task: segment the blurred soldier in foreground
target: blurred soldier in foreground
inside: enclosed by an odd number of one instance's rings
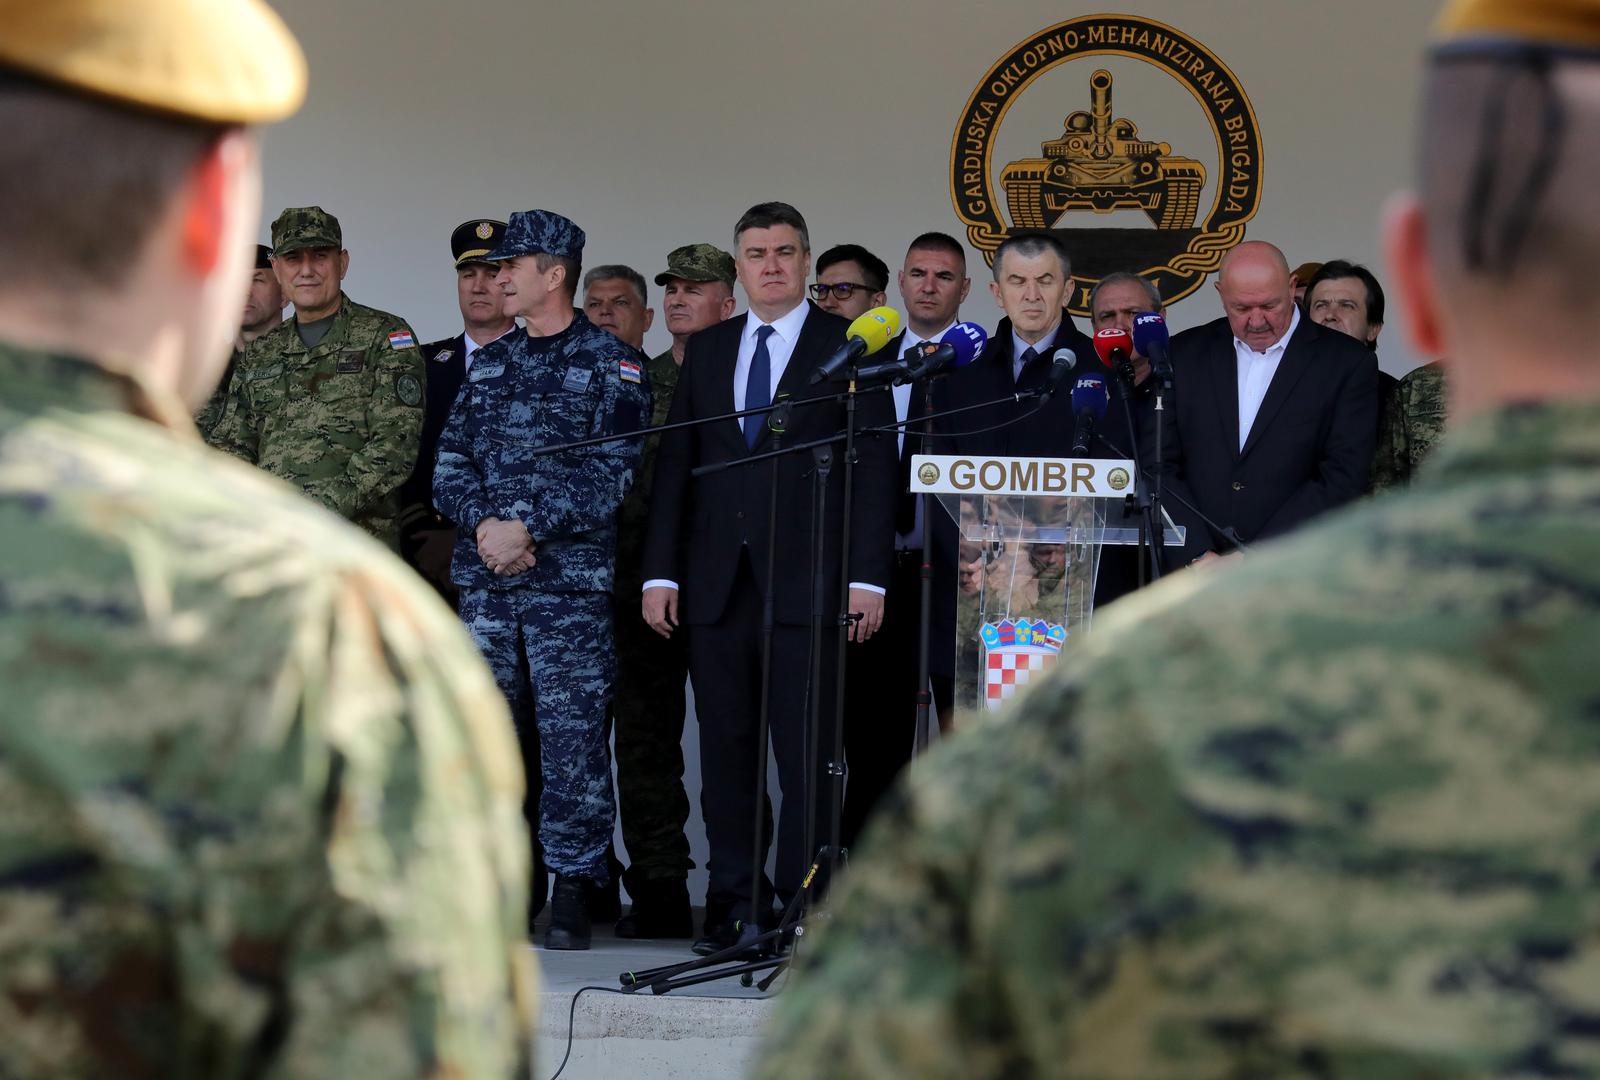
[[[271,249],[265,245],[257,244],[255,265],[250,282],[238,337],[221,380],[194,419],[203,439],[208,439],[223,415],[233,374],[246,346],[281,324],[287,300],[272,270]]]
[[[399,317],[349,301],[340,288],[349,264],[338,219],[319,207],[286,208],[272,224],[273,267],[282,288],[295,306],[295,317],[246,348],[232,381],[226,412],[212,435],[213,444],[290,482],[398,551],[399,488],[415,468],[423,418],[425,364],[411,328]]]
[[[574,222],[548,210],[512,214],[502,245],[484,257],[501,265],[497,276],[508,316],[524,318],[527,332],[510,334],[479,351],[463,392],[441,436],[434,476],[434,504],[460,527],[451,578],[461,589],[459,614],[493,670],[517,726],[530,794],[525,813],[537,830],[544,863],[559,875],[553,891],[546,948],[588,949],[591,929],[583,891],[609,882],[607,856],[614,826],[611,774],[605,727],[615,669],[611,606],[618,507],[630,485],[639,454],[638,439],[620,439],[542,456],[536,450],[588,438],[637,431],[652,408],[646,374],[635,353],[572,306],[586,237]]]
[[[204,449],[187,414],[214,386],[237,328],[261,203],[257,139],[245,126],[286,117],[304,97],[304,58],[280,20],[256,0],[210,0],[200,21],[192,3],[0,0],[0,251],[0,570],[0,1056],[3,1077],[507,1077],[525,1071],[532,971],[517,944],[527,860],[510,731],[492,682],[446,609],[381,548],[276,481]],[[67,273],[38,275],[44,259]]]
[[[477,351],[516,328],[512,318],[504,314],[504,297],[494,280],[499,268],[483,258],[504,239],[505,222],[477,219],[460,224],[449,237],[464,330],[458,335],[422,346],[426,365],[426,405],[417,461],[411,476],[401,490],[401,554],[454,606],[458,590],[450,580],[450,564],[457,536],[455,525],[432,505],[432,481],[438,440]]]
[[[1575,287],[1600,254],[1600,2],[1479,0],[1449,9],[1428,69],[1420,202],[1406,201],[1386,222],[1387,261],[1419,353],[1449,356],[1455,427],[1405,496],[1358,504],[1225,570],[1182,573],[1123,603],[1002,724],[975,731],[917,773],[874,833],[837,898],[836,915],[779,1003],[763,1077],[1428,1078],[1595,1075],[1600,1055],[1600,913],[1594,853],[1600,849],[1600,765],[1594,717],[1600,682],[1592,651],[1600,633],[1600,310]],[[1536,341],[1507,294],[1550,297]],[[1517,183],[1486,183],[1511,168]]]

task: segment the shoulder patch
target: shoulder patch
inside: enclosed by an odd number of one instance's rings
[[[637,383],[641,382],[641,366],[636,360],[624,358],[619,363],[619,373],[622,381]]]
[[[444,363],[450,360],[454,354],[454,350],[446,348],[441,350],[435,354],[432,358],[434,362]]]
[[[391,348],[397,350],[415,348],[417,344],[411,331],[402,329],[391,332],[387,335],[388,343]]]
[[[409,406],[417,406],[422,402],[423,390],[420,380],[414,375],[408,373],[400,376],[396,381],[395,385],[397,395],[402,402]]]

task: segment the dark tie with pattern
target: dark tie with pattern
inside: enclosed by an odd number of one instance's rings
[[[771,364],[767,341],[774,331],[772,326],[763,325],[756,329],[757,340],[746,382],[744,404],[745,409],[762,408],[771,404]],[[768,422],[768,415],[764,413],[744,417],[742,423],[747,447],[753,450]]]

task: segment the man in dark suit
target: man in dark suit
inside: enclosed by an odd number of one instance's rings
[[[1133,371],[1131,387],[1127,387],[1109,371],[1095,366],[1089,370],[1101,370],[1108,384],[1109,402],[1106,418],[1097,427],[1091,456],[1149,459],[1154,452],[1154,390],[1149,359],[1135,350],[1130,358]],[[1131,272],[1117,271],[1103,276],[1091,289],[1088,303],[1093,331],[1115,328],[1132,334],[1135,317],[1142,312],[1165,313],[1158,288],[1149,280]],[[1151,580],[1147,557],[1137,545],[1104,545],[1101,550],[1094,597],[1096,611]],[[1125,390],[1130,390],[1129,403],[1139,442],[1135,449],[1122,400]]]
[[[774,618],[768,716],[782,790],[775,883],[781,901],[797,892],[813,852],[805,850],[805,790],[808,774],[816,784],[817,839],[826,838],[828,793],[816,761],[808,760],[805,735],[812,607],[813,455],[805,452],[747,466],[737,463],[774,446],[765,415],[668,432],[660,444],[644,560],[643,614],[647,623],[664,637],[687,630],[701,746],[702,802],[709,846],[706,936],[695,945],[702,953],[734,943],[770,917],[772,888],[764,876],[752,881],[752,848],[763,821],[755,799],[761,681],[763,602],[770,599]],[[796,209],[783,203],[765,203],[749,209],[736,226],[735,269],[751,304],[747,315],[704,330],[689,339],[669,422],[691,421],[793,398],[784,445],[837,434],[846,420],[842,402],[806,406],[805,399],[835,394],[842,383],[809,384],[809,375],[843,343],[847,323],[804,300],[811,255],[805,221]],[[868,639],[881,623],[890,575],[895,441],[883,436],[859,440],[848,553],[841,550],[844,467],[838,446],[828,480],[820,573],[823,599],[822,684],[809,689],[821,703],[823,757],[832,741],[836,600],[846,579],[855,635]],[[863,429],[893,423],[892,399],[880,390],[859,397],[858,422]],[[734,468],[692,479],[695,467],[731,462]],[[767,530],[775,474],[776,526]],[[775,551],[777,572],[768,580],[768,550]]]
[[[459,225],[451,234],[451,248],[457,275],[458,302],[464,323],[464,333],[423,346],[427,374],[425,410],[417,463],[411,476],[401,488],[401,554],[454,606],[458,592],[450,580],[450,562],[456,539],[456,526],[433,507],[432,484],[437,444],[476,350],[512,330],[515,322],[503,313],[503,298],[494,278],[498,267],[481,260],[504,239],[505,222],[477,218]]]
[[[926,530],[921,499],[909,493],[911,456],[923,452],[916,434],[898,437],[900,462],[895,489],[894,565],[882,630],[870,640],[849,646],[845,732],[848,784],[842,824],[843,844],[852,847],[870,811],[910,759],[914,745],[921,620],[921,573]],[[930,232],[912,240],[897,279],[906,314],[906,329],[878,354],[885,360],[900,358],[923,343],[938,342],[956,322],[971,285],[963,245],[944,233]],[[896,419],[901,422],[924,414],[928,381],[893,388]]]
[[[1216,285],[1226,316],[1178,335],[1172,342],[1173,392],[1167,406],[1162,465],[1166,492],[1181,496],[1219,527],[1214,530],[1174,498],[1166,504],[1174,519],[1190,528],[1188,541],[1180,553],[1168,552],[1169,561],[1206,560],[1231,551],[1235,542],[1226,530],[1246,544],[1286,533],[1319,514],[1358,498],[1365,488],[1373,455],[1379,397],[1375,354],[1354,338],[1304,317],[1293,299],[1293,277],[1279,249],[1255,240],[1238,245],[1224,257]]]
[[[1070,259],[1061,244],[1050,234],[1021,234],[1007,239],[996,252],[990,291],[1005,315],[977,360],[935,386],[935,406],[939,412],[996,401],[1019,392],[1035,391],[1047,384],[1055,351],[1070,348],[1080,364],[1095,362],[1091,341],[1073,326],[1065,308],[1072,282]],[[1069,383],[1041,409],[1036,400],[1006,401],[939,420],[935,453],[989,456],[1070,456],[1073,427]],[[948,515],[941,513],[932,525],[935,574],[930,635],[930,666],[942,729],[948,729],[954,704],[957,532]]]

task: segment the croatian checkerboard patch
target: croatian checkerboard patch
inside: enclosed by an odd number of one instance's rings
[[[410,330],[398,330],[388,333],[388,343],[391,348],[397,350],[407,349],[416,347],[415,338]]]
[[[979,633],[985,649],[985,707],[991,711],[1000,709],[1036,673],[1046,670],[1057,658],[1067,635],[1062,625],[1024,619],[983,624]]]
[[[642,371],[641,365],[637,362],[629,359],[624,359],[619,362],[620,377],[624,381],[635,383],[641,383]]]

